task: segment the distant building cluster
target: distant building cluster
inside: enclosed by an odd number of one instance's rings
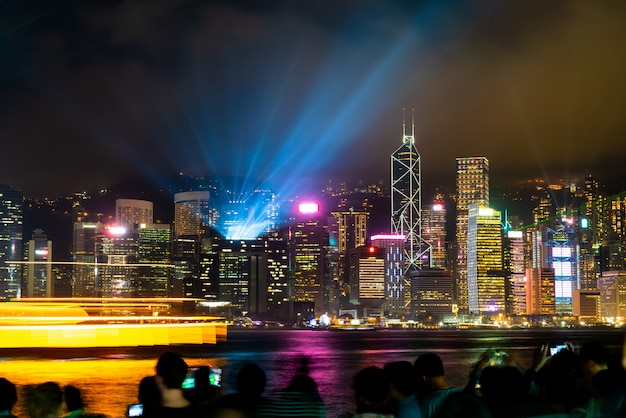
[[[413,134],[404,133],[401,146],[391,156],[390,219],[387,233],[371,235],[369,228],[371,201],[354,199],[343,185],[338,188],[327,186],[325,193],[338,201],[334,208],[322,207],[316,202],[289,201],[288,216],[279,216],[279,205],[272,191],[258,189],[241,198],[229,198],[227,206],[215,187],[180,192],[173,195],[173,225],[154,223],[153,202],[133,199],[117,199],[114,220],[94,220],[77,208],[74,214],[71,262],[53,262],[53,243],[40,228],[30,237],[23,237],[23,195],[7,185],[0,186],[0,299],[56,296],[126,298],[179,297],[230,303],[233,315],[279,321],[304,322],[323,316],[336,317],[382,318],[390,322],[513,324],[567,322],[589,323],[621,323],[626,316],[626,193],[606,197],[593,177],[586,178],[583,184],[550,185],[540,182],[533,184],[533,220],[525,226],[518,216],[490,207],[489,162],[486,157],[461,157],[456,159],[456,192],[446,200],[442,194],[427,204],[422,201],[421,164]],[[360,190],[368,196],[382,191],[374,186]],[[453,234],[447,234],[449,223],[455,226]]]

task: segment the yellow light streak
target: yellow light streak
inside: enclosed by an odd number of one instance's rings
[[[223,317],[208,315],[189,316],[183,315],[160,315],[158,308],[169,309],[174,305],[189,301],[196,302],[201,299],[174,298],[131,298],[127,299],[111,298],[26,298],[0,303],[0,348],[53,348],[100,347],[125,347],[182,344],[213,344],[226,339],[227,325]],[[112,315],[103,315],[105,307],[110,312],[117,312]],[[131,315],[118,315],[129,311]],[[87,311],[96,312],[90,316]]]

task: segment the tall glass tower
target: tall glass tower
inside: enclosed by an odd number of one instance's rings
[[[397,235],[405,235],[404,269],[405,273],[421,269],[424,262],[430,250],[430,246],[421,236],[421,179],[420,156],[415,144],[415,126],[413,121],[410,136],[406,132],[405,122],[403,120],[403,144],[391,156],[391,220],[392,232]]]
[[[21,296],[21,290],[22,268],[21,264],[10,264],[10,261],[17,261],[22,260],[23,199],[23,195],[21,191],[16,190],[7,185],[0,184],[0,300],[6,300]]]
[[[457,167],[457,194],[456,207],[457,211],[456,226],[457,255],[455,273],[455,298],[460,314],[469,312],[468,293],[468,277],[467,273],[468,253],[468,212],[470,204],[476,203],[481,207],[489,207],[489,163],[486,157],[463,157],[456,159]]]
[[[471,203],[468,209],[467,258],[468,305],[469,312],[474,314],[505,313],[505,280],[503,272],[502,241],[502,229],[499,211],[490,208],[481,207],[476,203]]]
[[[206,232],[207,227],[213,225],[210,212],[210,192],[206,191],[193,191],[177,193],[174,196],[175,213],[174,220],[174,237],[177,238],[184,235],[191,235],[200,236]]]

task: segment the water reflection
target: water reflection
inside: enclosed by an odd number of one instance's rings
[[[387,362],[402,360],[414,361],[418,355],[432,350],[440,355],[444,363],[448,383],[457,386],[464,386],[471,366],[486,348],[506,348],[515,351],[529,366],[534,348],[548,341],[570,341],[576,345],[592,340],[599,340],[615,352],[621,348],[624,333],[617,331],[568,330],[478,331],[375,331],[371,332],[268,330],[229,332],[228,341],[219,345],[169,347],[183,355],[190,366],[214,365],[224,368],[224,393],[235,392],[237,370],[247,361],[253,361],[264,369],[268,377],[266,396],[286,387],[290,379],[299,369],[303,355],[308,358],[311,376],[316,380],[327,408],[327,417],[333,417],[352,409],[352,378],[358,370],[371,365],[382,367]],[[155,361],[163,350],[133,349],[47,352],[24,359],[24,353],[8,353],[0,351],[0,375],[14,382],[21,391],[24,385],[55,381],[62,385],[71,384],[81,389],[92,411],[104,413],[111,417],[122,417],[128,404],[136,402],[137,387],[142,377],[154,374]],[[23,407],[20,403],[16,411],[18,416],[24,416]]]
[[[0,364],[1,375],[18,385],[18,398],[23,399],[24,386],[37,384],[48,381],[54,381],[64,386],[69,384],[80,388],[89,411],[104,413],[112,417],[123,417],[128,404],[136,402],[138,385],[142,377],[154,374],[156,359],[102,358],[82,358],[58,360],[46,359],[14,359],[10,360],[5,358]],[[188,359],[189,365],[194,367],[209,364],[220,365],[221,359]],[[24,405],[19,401],[13,413],[18,416],[26,416]]]

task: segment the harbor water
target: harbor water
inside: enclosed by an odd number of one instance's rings
[[[381,366],[388,362],[402,360],[413,362],[421,353],[434,352],[441,356],[449,383],[461,387],[465,384],[471,366],[485,349],[492,348],[505,349],[518,356],[521,363],[530,366],[533,352],[537,346],[550,342],[571,342],[575,347],[589,341],[600,341],[616,354],[621,353],[625,334],[623,330],[587,328],[583,329],[399,330],[352,331],[270,330],[229,330],[227,341],[214,345],[132,348],[16,350],[0,350],[0,375],[15,383],[22,395],[24,386],[53,380],[62,385],[74,385],[82,390],[90,411],[105,414],[110,417],[123,417],[129,404],[137,402],[137,388],[140,380],[145,376],[154,374],[154,367],[159,355],[166,351],[176,351],[183,355],[190,366],[212,365],[221,367],[224,371],[223,393],[235,392],[236,373],[245,362],[255,362],[264,369],[268,377],[267,396],[283,388],[297,371],[303,357],[308,358],[310,374],[317,381],[329,418],[353,410],[352,379],[357,371],[370,365]],[[14,413],[25,417],[23,404],[19,401]]]

